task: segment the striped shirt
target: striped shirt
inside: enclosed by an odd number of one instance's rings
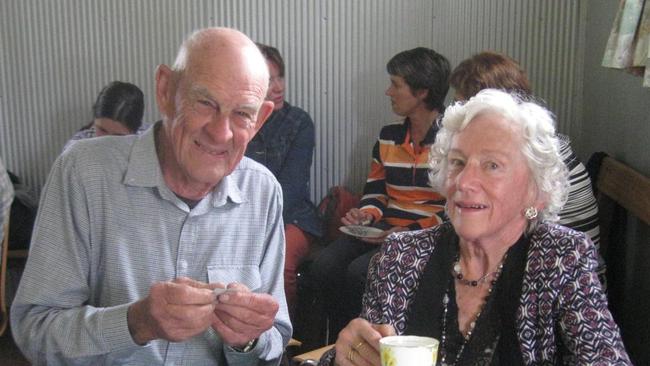
[[[604,260],[600,252],[599,240],[600,240],[598,209],[597,202],[593,193],[591,180],[584,166],[572,151],[568,136],[557,134],[560,141],[560,154],[569,172],[569,177],[568,198],[566,203],[560,211],[558,223],[562,225],[587,234],[590,238],[596,247],[598,252],[598,264],[596,271],[604,289],[606,289],[606,268]]]
[[[284,240],[281,186],[266,168],[246,158],[207,195],[191,209],[166,186],[157,159],[153,127],[142,135],[110,136],[76,142],[56,160],[45,187],[35,227],[28,261],[12,308],[11,319],[12,331],[17,344],[33,363],[39,365],[163,365],[274,365],[278,363],[291,332],[283,286]],[[183,342],[151,341],[145,347],[133,343],[127,324],[127,309],[133,302],[146,297],[153,282],[171,280],[186,277],[205,282],[241,282],[255,292],[270,293],[281,304],[273,327],[262,334],[251,352],[239,353],[223,344],[218,334],[211,329]]]
[[[429,149],[435,140],[438,125],[434,122],[421,143],[419,153],[415,152],[411,139],[409,129],[410,122],[408,118],[402,123],[388,125],[382,128],[378,141],[374,145],[372,156],[371,170],[364,188],[364,194],[360,204],[361,210],[369,213],[374,217],[374,221],[384,220],[392,226],[402,226],[414,230],[433,226],[441,222],[444,210],[445,198],[430,187],[428,176],[428,166]]]

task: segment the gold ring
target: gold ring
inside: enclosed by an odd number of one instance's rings
[[[363,341],[361,341],[352,348],[359,353],[361,353],[360,350],[362,349],[365,344],[365,342]]]
[[[347,357],[350,362],[354,362],[354,353],[355,351],[352,347],[348,353],[348,356]]]

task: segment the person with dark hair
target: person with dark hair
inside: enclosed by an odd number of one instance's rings
[[[466,100],[477,94],[480,90],[488,88],[498,89],[524,96],[531,96],[533,92],[526,73],[517,61],[505,55],[490,51],[483,51],[461,62],[453,71],[450,77],[450,84],[455,90],[455,99],[460,100]],[[597,248],[598,256],[598,266],[596,271],[605,291],[607,287],[605,262],[600,252],[600,235],[598,213],[598,206],[592,188],[591,180],[585,167],[572,150],[569,137],[558,133],[558,138],[560,142],[560,152],[564,162],[570,172],[569,177],[569,188],[567,201],[559,213],[559,223],[570,228],[586,233]]]
[[[101,90],[93,107],[93,121],[78,131],[65,146],[64,151],[73,142],[81,139],[111,135],[121,135],[138,134],[143,126],[142,121],[144,110],[144,96],[142,91],[135,85],[130,83],[118,81],[113,81],[107,85]]]
[[[309,252],[310,246],[314,239],[322,235],[322,224],[315,206],[310,200],[310,173],[315,143],[315,128],[311,116],[301,108],[290,105],[285,99],[286,86],[284,76],[284,61],[277,48],[257,43],[257,45],[265,59],[269,69],[270,78],[266,100],[274,102],[274,111],[246,148],[246,156],[253,159],[267,167],[279,181],[283,192],[283,217],[285,225],[286,249],[284,272],[284,281],[288,307],[292,316],[296,301],[297,284],[296,280],[298,268]]]
[[[371,166],[359,208],[351,209],[341,221],[346,225],[367,225],[381,229],[380,233],[372,237],[357,238],[346,236],[331,243],[321,251],[309,269],[317,288],[321,289],[325,310],[330,321],[330,341],[348,321],[358,315],[361,309],[361,296],[363,292],[370,258],[379,250],[380,245],[388,235],[394,232],[420,229],[433,226],[443,221],[444,197],[429,186],[427,176],[427,164],[430,146],[434,142],[438,128],[437,123],[444,110],[444,100],[449,87],[448,81],[450,66],[445,57],[428,48],[419,47],[396,54],[386,65],[391,84],[385,92],[391,101],[393,111],[404,118],[404,122],[383,127],[373,149]]]

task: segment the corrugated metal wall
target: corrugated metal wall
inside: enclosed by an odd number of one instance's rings
[[[504,53],[519,61],[529,75],[533,89],[536,95],[544,100],[557,117],[560,131],[573,137],[575,146],[580,137],[582,118],[581,114],[584,55],[584,33],[586,17],[586,1],[568,0],[486,0],[482,1],[468,0],[452,0],[448,1],[434,1],[434,37],[444,39],[440,50],[454,65],[473,54],[486,49]]]
[[[231,26],[240,29],[256,40],[277,46],[284,55],[287,66],[288,100],[311,113],[317,127],[317,144],[312,172],[312,196],[316,202],[334,184],[344,184],[359,190],[368,170],[370,151],[381,126],[396,119],[383,93],[388,83],[384,64],[396,52],[418,46],[429,46],[448,56],[453,65],[472,53],[487,48],[504,51],[519,59],[531,73],[535,88],[559,114],[565,131],[579,125],[579,92],[576,81],[581,79],[582,55],[581,31],[584,15],[580,1],[546,0],[448,0],[442,1],[420,0],[303,0],[230,0],[226,1],[162,0],[131,1],[67,0],[3,0],[0,4],[0,151],[7,166],[39,191],[54,160],[69,137],[82,125],[90,121],[90,108],[101,86],[112,80],[130,81],[140,86],[147,97],[145,121],[158,119],[153,96],[153,75],[157,63],[171,63],[182,38],[193,29],[211,25]]]

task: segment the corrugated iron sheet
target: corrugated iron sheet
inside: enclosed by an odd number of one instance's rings
[[[69,137],[91,119],[91,107],[101,87],[112,80],[130,81],[140,86],[146,95],[145,121],[152,122],[159,118],[153,93],[155,67],[161,63],[171,63],[184,36],[196,28],[214,25],[237,27],[257,41],[274,45],[283,53],[287,67],[288,100],[311,113],[317,128],[317,143],[312,171],[312,198],[317,202],[332,185],[342,184],[360,190],[368,170],[371,148],[382,125],[396,120],[384,92],[389,82],[384,68],[388,59],[397,52],[418,46],[429,46],[448,56],[453,65],[477,51],[491,49],[507,53],[520,61],[530,73],[536,91],[558,114],[563,131],[579,133],[582,65],[584,17],[581,1],[543,0],[528,1],[514,0],[408,0],[303,0],[230,0],[226,1],[162,0],[127,1],[71,0],[7,0],[0,3],[0,152],[7,166],[39,191],[44,182],[52,163]]]

